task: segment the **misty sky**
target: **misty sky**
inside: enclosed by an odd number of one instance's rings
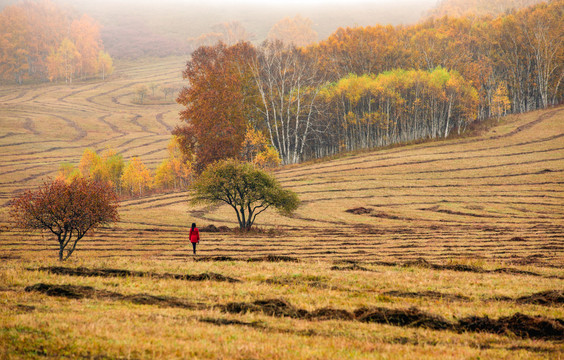
[[[149,52],[154,47],[172,40],[179,44],[213,31],[214,25],[236,21],[243,25],[253,36],[253,41],[260,42],[264,40],[272,26],[284,18],[299,15],[312,20],[313,31],[317,32],[319,41],[328,37],[340,27],[368,26],[375,25],[405,25],[417,23],[437,4],[439,0],[157,0],[51,0],[52,2],[72,11],[77,17],[85,13],[92,17],[101,25],[103,41],[110,54],[118,53],[121,47],[129,47],[132,39],[137,35],[137,43],[146,43]],[[19,2],[18,0],[0,0],[0,8]],[[139,47],[144,45],[135,44]]]

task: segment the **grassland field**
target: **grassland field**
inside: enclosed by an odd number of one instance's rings
[[[107,81],[0,87],[0,358],[127,358],[342,359],[347,358],[564,359],[564,107],[503,118],[488,130],[474,136],[345,155],[338,158],[282,168],[274,173],[282,184],[298,193],[303,204],[293,217],[283,217],[274,212],[263,213],[257,221],[262,233],[203,232],[197,257],[192,256],[186,233],[190,224],[236,227],[235,216],[227,206],[190,207],[188,192],[174,192],[124,200],[120,206],[121,222],[86,236],[67,263],[57,261],[57,242],[47,233],[29,233],[13,228],[8,215],[9,201],[15,194],[55,176],[61,162],[77,163],[85,147],[100,151],[111,147],[128,159],[136,155],[153,170],[167,155],[166,148],[181,107],[173,102],[141,105],[133,103],[137,85],[182,84],[183,57],[117,62],[116,71]]]

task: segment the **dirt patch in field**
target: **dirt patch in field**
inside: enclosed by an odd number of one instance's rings
[[[223,310],[230,313],[263,313],[267,315],[280,317],[303,318],[307,318],[310,312],[295,307],[285,300],[281,299],[268,299],[266,300],[258,300],[251,303],[245,302],[232,302],[222,307]]]
[[[331,307],[325,307],[323,308],[317,309],[313,311],[309,314],[309,318],[313,319],[322,320],[355,320],[355,315],[347,310],[330,308]]]
[[[372,217],[387,219],[394,220],[414,220],[409,218],[408,218],[390,214],[383,212],[379,212],[371,214]]]
[[[378,308],[360,308],[355,311],[355,317],[358,321],[365,322],[389,324],[398,326],[421,327],[440,330],[441,329],[452,329],[454,325],[444,318],[443,317],[427,313],[413,307],[408,309],[391,309],[376,307]]]
[[[298,258],[289,256],[279,255],[266,255],[268,256],[251,258],[247,259],[248,262],[297,262],[301,261]]]
[[[269,284],[284,285],[305,285],[309,287],[319,288],[326,289],[330,288],[330,286],[324,282],[324,278],[313,276],[315,277],[291,276],[277,276],[265,280],[264,282]]]
[[[265,327],[262,323],[258,322],[248,322],[232,319],[218,318],[214,318],[207,317],[199,319],[200,322],[208,323],[221,326],[229,325],[233,325],[246,326],[256,328],[265,328]]]
[[[239,261],[240,259],[235,258],[228,256],[204,256],[202,257],[196,257],[195,256],[194,261],[219,261],[217,262],[224,261]]]
[[[220,233],[224,233],[233,231],[228,227],[226,226],[222,226],[216,227],[215,225],[211,224],[209,225],[199,229],[200,232]]]
[[[371,214],[373,210],[373,209],[362,207],[357,207],[359,208],[354,208],[346,210],[344,211],[350,213],[357,215]]]
[[[373,272],[377,272],[377,271],[366,268],[359,265],[355,263],[352,264],[347,266],[340,266],[336,265],[331,267],[330,270],[341,271],[360,271]]]
[[[523,237],[515,236],[517,237],[513,237],[508,241],[515,242],[526,242],[526,239],[522,238]]]
[[[510,268],[500,268],[493,270],[492,270],[488,272],[497,273],[516,274],[524,275],[537,276],[541,276],[540,274],[533,272],[516,269]]]
[[[36,307],[32,305],[18,304],[17,304],[13,306],[13,308],[14,310],[19,313],[27,313],[34,312],[36,309]]]
[[[62,297],[72,299],[95,298],[103,298],[118,299],[124,296],[115,292],[111,292],[103,290],[97,290],[90,286],[68,285],[65,284],[59,285],[40,283],[38,284],[32,285],[25,288],[25,292],[39,292],[51,296]]]
[[[181,299],[173,297],[161,296],[157,296],[144,293],[140,293],[142,294],[126,295],[127,296],[122,295],[119,300],[130,302],[134,304],[143,305],[156,305],[165,307],[169,307],[189,309],[199,308],[193,304]]]
[[[525,296],[520,297],[515,299],[516,302],[521,303],[531,304],[546,305],[555,305],[564,304],[564,290],[549,290],[547,291],[535,293],[531,295]]]
[[[131,303],[145,305],[156,305],[166,307],[171,307],[189,309],[199,309],[207,307],[203,304],[194,304],[179,298],[164,296],[157,296],[143,293],[130,295],[124,295],[119,293],[102,290],[98,290],[90,286],[70,285],[66,284],[60,285],[40,283],[25,288],[25,292],[39,292],[51,296],[68,298],[69,299],[77,299],[94,298],[126,301]]]
[[[440,299],[450,301],[468,301],[471,299],[463,295],[455,294],[447,294],[434,291],[412,292],[408,292],[398,291],[392,290],[394,291],[389,291],[382,293],[382,295],[389,296],[411,298],[423,298]]]
[[[417,260],[405,262],[402,266],[407,267],[416,267],[432,269],[437,270],[448,270],[464,272],[485,273],[501,273],[523,275],[535,276],[542,277],[546,277],[546,276],[538,273],[516,269],[510,268],[500,268],[492,270],[487,270],[476,266],[460,264],[435,264],[431,263],[424,259],[417,259]],[[547,276],[549,277],[556,277],[554,276]]]
[[[473,266],[459,264],[451,265],[447,265],[433,264],[422,258],[418,258],[420,259],[405,262],[402,266],[405,267],[415,267],[431,269],[438,270],[452,270],[457,271],[480,272],[484,272],[484,270],[480,268]]]
[[[90,277],[135,277],[148,277],[158,279],[172,279],[192,281],[218,281],[234,283],[240,282],[240,280],[215,273],[187,274],[156,273],[148,272],[134,271],[122,269],[90,269],[82,267],[75,268],[61,267],[41,267],[36,270],[45,271],[59,275],[81,276]],[[27,269],[31,271],[36,269]]]
[[[531,316],[517,313],[511,316],[501,317],[496,320],[486,316],[482,317],[478,317],[474,316],[460,319],[456,327],[460,331],[485,332],[500,334],[514,334],[520,337],[530,338],[564,340],[564,321],[556,319],[551,319],[539,316]]]

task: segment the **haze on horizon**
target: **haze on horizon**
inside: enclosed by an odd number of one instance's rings
[[[363,26],[380,24],[387,25],[412,24],[418,21],[437,4],[437,0],[262,0],[210,0],[205,2],[190,0],[106,0],[93,1],[87,0],[50,0],[65,7],[78,15],[87,14],[101,24],[103,44],[113,57],[161,56],[167,54],[185,54],[190,52],[192,47],[188,45],[189,40],[214,31],[214,25],[237,21],[252,35],[252,42],[259,43],[263,41],[274,24],[286,17],[300,16],[311,19],[313,29],[318,33],[318,41],[325,39],[340,27]],[[0,0],[0,9],[18,2],[18,0]]]

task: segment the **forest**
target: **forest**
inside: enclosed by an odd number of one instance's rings
[[[97,76],[103,79],[113,71],[113,62],[111,57],[104,49],[100,34],[100,26],[96,21],[86,14],[79,16],[56,5],[49,1],[34,2],[26,1],[5,7],[0,14],[0,79],[8,81],[13,81],[22,84],[24,80],[47,81],[63,80],[67,83],[71,83],[76,79],[84,79]]]
[[[564,75],[563,28],[563,0],[553,0],[496,17],[454,17],[431,18],[421,23],[408,26],[375,25],[366,27],[340,28],[325,40],[305,47],[277,40],[267,41],[258,46],[243,41],[230,46],[223,43],[198,48],[188,62],[183,75],[190,85],[181,91],[177,101],[186,107],[181,116],[185,123],[175,129],[174,134],[180,138],[185,153],[195,157],[196,169],[203,169],[205,165],[224,157],[233,157],[240,153],[246,128],[251,127],[266,134],[285,165],[346,151],[447,136],[455,130],[460,135],[473,121],[545,108],[561,103],[563,98],[561,82]]]

